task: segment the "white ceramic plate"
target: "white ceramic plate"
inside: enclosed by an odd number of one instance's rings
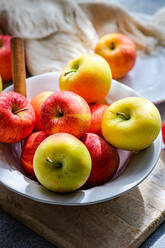
[[[155,103],[156,104],[160,103],[164,101],[165,101],[165,72],[164,68],[165,60],[165,50],[164,48],[160,48],[159,52],[153,55],[143,55],[143,57],[139,56],[137,56],[137,58],[136,63],[134,67],[126,76],[119,80],[119,81],[132,88],[142,96]]]
[[[138,55],[137,58],[136,63],[132,70],[124,77],[121,79],[119,79],[119,81],[132,88],[142,96],[146,98],[156,104],[160,103],[165,101],[165,72],[164,68],[165,60],[165,49],[164,47],[160,47],[157,51],[154,51],[154,53],[150,55],[145,54],[142,56]],[[149,23],[151,19],[151,16],[143,13],[133,13],[133,15],[139,19],[143,20],[145,23]]]
[[[103,185],[86,190],[79,190],[73,193],[65,194],[61,194],[49,192],[38,183],[26,177],[18,163],[19,157],[20,143],[16,144],[17,145],[0,144],[0,182],[5,186],[11,190],[34,200],[50,204],[67,205],[86,205],[106,201],[114,198],[126,192],[140,183],[148,176],[156,164],[160,154],[161,148],[161,135],[160,135],[151,146],[135,155],[134,155],[125,171],[116,179]],[[58,85],[59,73],[48,73],[27,79],[27,96],[29,100],[39,93],[45,90],[58,90]],[[113,80],[111,90],[107,98],[108,103],[125,97],[134,96],[138,95],[132,89]],[[4,91],[9,91],[13,90],[12,85]]]

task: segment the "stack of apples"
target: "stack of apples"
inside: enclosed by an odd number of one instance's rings
[[[110,90],[112,77],[110,66],[104,58],[95,54],[83,54],[68,63],[61,73],[59,81],[60,91],[51,91],[43,92],[33,98],[31,103],[23,96],[14,92],[0,92],[0,142],[11,143],[15,143],[25,139],[22,150],[21,159],[21,163],[23,167],[30,176],[36,177],[43,186],[52,191],[59,192],[72,192],[82,187],[88,188],[100,185],[110,180],[116,171],[119,165],[119,157],[117,148],[128,150],[137,151],[144,149],[151,145],[158,135],[161,127],[161,120],[159,112],[155,106],[149,101],[140,97],[132,97],[124,98],[113,103],[109,106],[102,103]]]

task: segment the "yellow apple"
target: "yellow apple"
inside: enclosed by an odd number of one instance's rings
[[[70,91],[72,91],[78,94],[84,98],[88,103],[95,103],[101,101],[105,98],[108,93],[110,89],[112,77],[111,75],[111,71],[109,66],[105,59],[102,58],[102,57],[95,54],[82,54],[82,55],[70,61],[66,66],[62,72],[60,76],[59,85],[61,90]]]
[[[158,110],[154,104],[147,100],[143,98],[139,97],[128,97],[117,101],[110,105],[110,107],[105,111],[102,122],[102,132],[105,139],[114,146],[121,149],[128,150],[132,150],[136,151],[144,149],[151,145],[158,135],[160,131],[161,127],[161,119],[160,114]]]
[[[59,192],[70,192],[74,191],[78,189],[86,182],[89,177],[91,170],[92,163],[90,155],[86,147],[80,140],[73,136],[67,133],[58,133],[48,137],[41,142],[36,151],[34,156],[33,163],[34,172],[39,182],[46,188],[52,191]]]

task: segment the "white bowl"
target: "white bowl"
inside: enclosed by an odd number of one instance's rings
[[[17,193],[34,200],[50,204],[65,205],[86,205],[106,201],[114,198],[126,192],[136,186],[148,176],[155,166],[159,158],[161,147],[161,133],[153,144],[148,148],[133,156],[128,166],[122,174],[118,178],[113,181],[108,182],[103,185],[86,190],[79,190],[73,193],[65,194],[54,193],[48,191],[35,181],[28,178],[24,173],[19,164],[19,156],[21,147],[20,143],[14,145],[0,144],[0,182],[9,189]],[[50,90],[59,90],[58,85],[59,73],[48,73],[32,77],[27,79],[27,97],[30,101],[34,96],[43,91]],[[107,98],[106,98],[109,103],[125,97],[133,96],[137,96],[136,92],[130,88],[113,80],[111,89]],[[13,90],[12,85],[4,91],[9,91]]]

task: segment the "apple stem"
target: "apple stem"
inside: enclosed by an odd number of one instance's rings
[[[61,168],[62,167],[62,163],[55,162],[53,161],[48,157],[46,159],[47,162],[54,166],[58,168]]]
[[[120,112],[115,113],[124,119],[127,120],[131,119],[130,118],[130,117],[124,113]]]
[[[57,106],[57,113],[58,117],[63,117],[64,115],[64,114],[60,106]]]
[[[4,41],[0,40],[0,48],[4,47],[3,46],[3,42]]]
[[[16,114],[21,112],[24,111],[29,110],[26,108],[22,109],[20,109],[13,112],[13,114]]]
[[[72,69],[72,70],[65,72],[64,75],[65,76],[69,74],[77,71],[77,69]]]
[[[112,50],[115,49],[115,45],[114,42],[111,42],[110,50],[111,48]]]

